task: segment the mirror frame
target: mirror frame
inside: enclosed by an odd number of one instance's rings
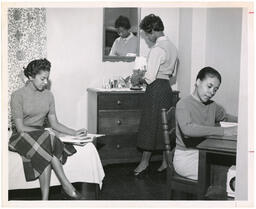
[[[138,52],[139,54],[133,57],[125,56],[111,56],[105,55],[104,50],[105,52],[105,41],[106,35],[105,30],[106,32],[105,23],[105,9],[107,8],[103,8],[103,35],[102,52],[102,61],[104,62],[108,61],[113,62],[121,62],[119,61],[126,62],[133,62],[135,60],[136,56],[139,56],[140,52],[140,31],[139,26],[141,18],[141,8],[137,7],[126,7],[129,8],[137,8],[138,11],[137,12],[138,17],[137,24],[138,25],[137,29],[138,43],[138,48],[139,46]]]

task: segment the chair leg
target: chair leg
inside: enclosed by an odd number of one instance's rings
[[[205,198],[203,194],[199,192],[198,194],[197,192],[197,200],[204,200]]]
[[[173,196],[173,192],[171,188],[170,187],[169,192],[168,196],[169,194],[169,199],[172,200]]]
[[[170,182],[167,182],[166,198],[167,200],[171,200],[173,195],[172,186]]]
[[[167,185],[165,196],[166,201],[167,200],[170,200],[171,192],[171,190],[169,186]]]

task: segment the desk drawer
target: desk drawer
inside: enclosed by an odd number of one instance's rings
[[[112,95],[99,95],[98,100],[98,106],[99,110],[104,110],[113,109],[117,110],[118,109],[140,109],[141,107],[141,103],[143,96],[144,95],[136,94],[114,94]]]
[[[99,116],[98,133],[107,134],[115,134],[135,133],[138,131],[139,121],[140,123],[141,111],[139,110],[111,110],[107,111],[99,111]]]

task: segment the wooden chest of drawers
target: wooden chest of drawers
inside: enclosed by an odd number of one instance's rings
[[[91,133],[105,134],[106,136],[102,137],[97,140],[97,146],[103,165],[114,163],[135,162],[139,162],[141,154],[136,147],[136,136],[140,122],[141,112],[141,107],[143,100],[144,91],[118,90],[119,91],[100,89],[96,89],[88,88],[88,131]],[[174,92],[175,97],[173,100],[175,106],[178,97],[178,92]],[[154,155],[153,160],[160,157],[155,156]]]

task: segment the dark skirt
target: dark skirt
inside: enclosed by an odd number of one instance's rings
[[[53,155],[60,160],[63,165],[66,161],[68,156],[73,155],[76,151],[73,145],[68,144],[64,144],[60,139],[51,134],[47,131],[43,129],[39,129],[31,132],[15,133],[11,136],[9,143],[9,148],[11,151],[15,151],[20,154],[22,158],[24,171],[26,179],[26,181],[31,181],[37,179],[51,162]]]
[[[163,150],[164,148],[164,142],[162,130],[161,115],[161,109],[164,108],[169,109],[172,104],[172,90],[170,86],[169,81],[164,79],[157,79],[145,88],[146,90],[144,95],[142,112],[137,141],[137,147],[146,151]]]

